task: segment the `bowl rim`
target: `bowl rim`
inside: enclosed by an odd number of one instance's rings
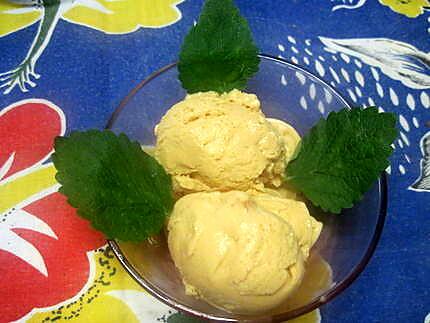
[[[258,322],[269,319],[274,322],[280,322],[298,317],[318,308],[327,303],[333,299],[351,285],[363,271],[372,257],[375,251],[383,230],[387,213],[388,199],[388,184],[386,172],[384,170],[377,181],[380,198],[379,205],[378,219],[371,239],[367,249],[364,255],[358,264],[342,281],[338,283],[334,289],[330,289],[323,293],[320,297],[316,298],[310,303],[293,310],[273,315],[262,315],[243,320],[241,322]],[[132,264],[127,259],[124,255],[117,241],[113,239],[108,239],[107,241],[116,257],[129,275],[151,295],[160,301],[177,310],[201,319],[207,320],[229,322],[239,322],[237,319],[228,319],[201,312],[172,299],[164,292],[141,276]],[[127,104],[143,86],[164,72],[177,66],[178,62],[173,62],[159,69],[137,84],[121,101],[110,117],[106,125],[105,129],[111,129],[119,115]],[[352,107],[335,88],[319,77],[301,66],[272,55],[262,53],[258,55],[260,58],[265,59],[286,65],[302,72],[316,79],[324,85],[331,89],[345,104],[348,109]]]

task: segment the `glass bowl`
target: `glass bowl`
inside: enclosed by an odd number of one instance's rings
[[[309,205],[311,214],[324,223],[322,234],[313,249],[307,264],[306,272],[302,285],[297,292],[278,308],[258,316],[235,315],[216,308],[202,301],[186,295],[179,275],[170,257],[165,238],[162,234],[151,241],[138,244],[126,243],[113,240],[108,242],[119,260],[131,276],[151,294],[163,302],[185,313],[213,321],[242,322],[279,322],[291,319],[308,312],[331,300],[353,282],[363,270],[373,254],[382,230],[386,213],[387,198],[386,179],[383,173],[380,179],[365,195],[362,201],[353,208],[345,210],[341,215],[329,215]],[[249,82],[245,91],[257,94],[267,117],[277,118],[286,121],[296,128],[302,136],[322,117],[334,111],[350,105],[328,84],[302,68],[279,59],[265,55],[261,55],[260,71]],[[164,113],[174,104],[183,99],[186,94],[179,81],[176,64],[170,64],[153,74],[143,81],[127,95],[113,114],[106,127],[117,133],[121,132],[144,145],[155,145],[154,127],[160,120]]]

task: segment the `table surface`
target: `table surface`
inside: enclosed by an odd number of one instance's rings
[[[19,320],[25,322],[178,322],[185,319],[146,294],[127,276],[106,246],[103,236],[91,229],[85,221],[79,218],[59,193],[50,156],[54,137],[77,129],[102,128],[122,98],[140,81],[157,69],[175,60],[183,37],[198,16],[203,1],[147,0],[66,0],[56,8],[41,4],[24,7],[2,0],[0,4],[0,69],[1,74],[0,113],[0,309],[0,322]],[[370,263],[354,284],[334,300],[320,309],[321,322],[423,322],[430,311],[430,110],[430,12],[425,10],[427,0],[342,0],[249,1],[236,0],[242,12],[247,17],[262,52],[281,57],[303,66],[335,87],[354,105],[376,105],[399,116],[400,137],[396,141],[389,178],[389,203],[388,216],[380,242]],[[315,312],[300,322],[318,322],[319,313]]]

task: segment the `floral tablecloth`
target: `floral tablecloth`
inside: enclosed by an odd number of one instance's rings
[[[24,5],[17,0],[0,0],[0,111],[0,322],[184,322],[189,320],[147,295],[124,271],[106,245],[104,238],[79,217],[58,192],[54,168],[50,160],[54,137],[77,129],[103,128],[118,103],[138,82],[157,69],[175,60],[184,35],[198,16],[202,4],[201,0],[33,0],[31,5]],[[400,132],[389,172],[389,212],[381,241],[369,265],[357,281],[345,292],[329,304],[296,321],[308,322],[430,322],[430,300],[430,13],[428,0],[306,0],[284,1],[258,0],[252,1],[236,0],[242,12],[248,18],[258,44],[262,51],[302,65],[335,87],[356,106],[376,105],[382,110],[395,112],[398,116]],[[311,92],[300,100],[304,106],[316,105]]]

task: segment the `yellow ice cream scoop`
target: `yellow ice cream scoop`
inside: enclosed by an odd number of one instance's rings
[[[299,245],[304,256],[307,260],[311,248],[317,240],[322,230],[322,223],[313,218],[310,214],[305,203],[303,202],[287,198],[283,198],[272,194],[256,192],[252,192],[253,199],[257,204],[260,207],[280,217],[290,224],[298,240]]]
[[[280,136],[284,146],[285,152],[285,161],[287,162],[291,160],[294,155],[299,144],[301,139],[300,136],[294,128],[289,124],[281,120],[272,118],[265,119],[277,130]]]
[[[295,148],[297,139],[292,130],[277,121],[267,121],[260,109],[260,102],[255,95],[234,90],[221,95],[214,92],[206,92],[189,95],[182,101],[170,108],[155,129],[156,139],[155,157],[172,176],[175,190],[183,194],[201,191],[212,191],[245,190],[266,185],[277,187],[281,185],[285,166],[286,157],[291,155]],[[289,147],[291,141],[295,147]]]
[[[213,305],[235,313],[248,314],[265,312],[281,304],[301,283],[304,272],[304,258],[292,226],[281,217],[274,214],[259,205],[251,194],[238,191],[228,192],[205,192],[186,195],[177,201],[168,223],[168,246],[174,262],[182,276],[186,289],[186,293],[203,299]]]

